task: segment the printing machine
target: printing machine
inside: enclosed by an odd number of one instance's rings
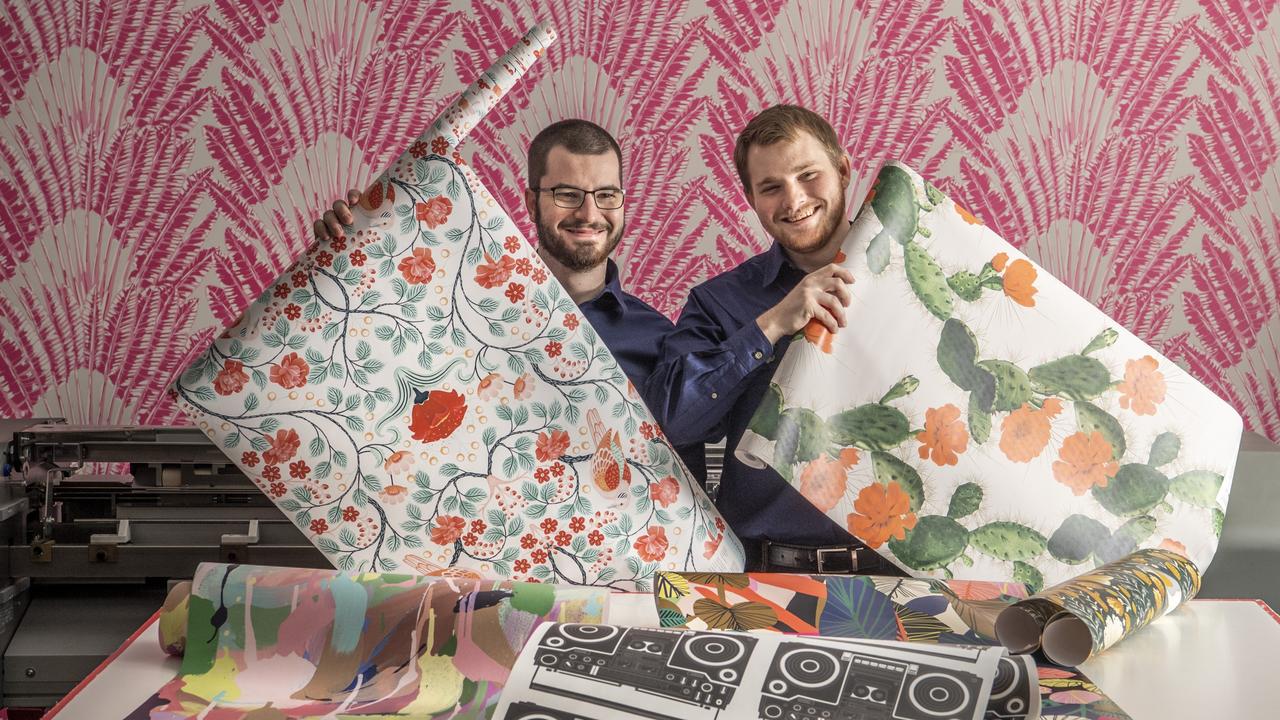
[[[198,429],[189,427],[85,427],[46,420],[0,421],[0,447],[6,447],[6,474],[0,493],[0,537],[5,547],[0,556],[0,648],[5,648],[0,674],[0,707],[49,707],[71,690],[159,608],[171,582],[191,578],[198,564],[205,561],[330,568],[325,558],[304,536]]]

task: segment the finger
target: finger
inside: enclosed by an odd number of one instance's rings
[[[828,326],[833,333],[840,327],[844,327],[846,323],[844,310],[843,306],[835,295],[829,294],[824,294],[818,298],[819,305],[830,316],[835,324],[834,326]]]
[[[344,224],[350,224],[354,218],[347,203],[338,200],[334,202],[332,208],[337,220]]]
[[[317,240],[321,240],[326,239],[326,227],[323,220],[317,219],[313,224],[313,234]]]
[[[828,289],[828,293],[835,296],[840,302],[841,306],[846,307],[850,305],[853,297],[849,285],[833,278]]]
[[[350,206],[354,206],[358,204],[361,197],[361,192],[358,190],[353,188],[348,190],[347,197],[347,204]]]
[[[342,237],[344,235],[341,224],[338,220],[334,211],[329,211],[324,214],[324,220],[327,230],[327,235],[329,239],[334,239]]]
[[[837,332],[842,325],[841,320],[833,313],[833,309],[820,305],[810,318],[816,320],[824,325],[827,330],[833,334]]]
[[[853,274],[849,269],[837,264],[828,265],[831,271],[831,276],[839,279],[846,283],[851,284],[854,282],[854,278]]]

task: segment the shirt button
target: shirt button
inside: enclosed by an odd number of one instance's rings
[[[718,399],[718,393],[716,392],[712,392],[710,396],[712,400]]]
[[[755,351],[753,355],[755,359],[759,360],[763,358],[763,353],[760,351]]]

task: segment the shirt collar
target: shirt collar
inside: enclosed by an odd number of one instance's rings
[[[794,267],[781,245],[775,240],[768,250],[764,253],[762,267],[762,286],[769,286],[775,282],[784,267]]]
[[[605,301],[606,303],[611,302],[617,306],[622,306],[624,294],[619,279],[619,272],[616,263],[611,259],[607,259],[605,283],[601,293],[589,302],[596,302]],[[606,297],[612,299],[606,301]]]

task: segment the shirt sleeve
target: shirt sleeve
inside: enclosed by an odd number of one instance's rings
[[[717,312],[717,306],[696,290],[691,294],[673,332],[664,339],[662,355],[646,386],[646,401],[669,439],[676,445],[717,441],[726,435],[730,411],[748,384],[743,381],[749,374],[772,360],[773,347],[753,319],[737,328],[726,312]]]

